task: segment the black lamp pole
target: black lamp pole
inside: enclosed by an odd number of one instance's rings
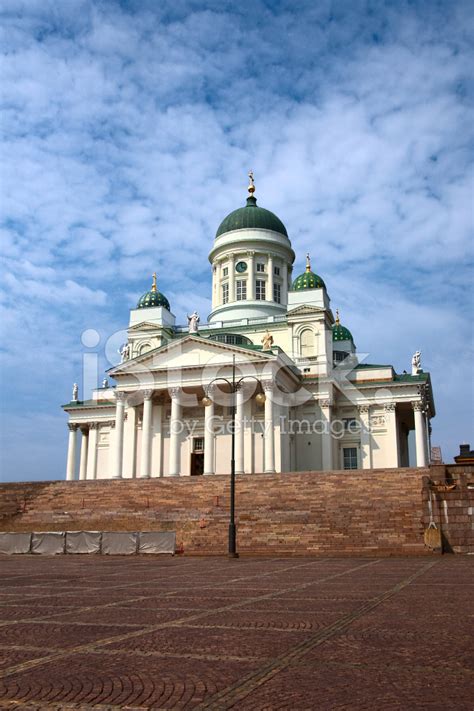
[[[231,393],[231,467],[230,490],[230,514],[228,544],[228,558],[239,558],[236,548],[236,535],[235,512],[235,429],[236,407],[236,392],[241,382],[247,379],[259,380],[254,376],[243,376],[236,382],[236,372],[235,355],[233,355],[232,374],[232,380],[230,381],[222,377],[218,377],[211,381],[210,385],[217,381],[225,382],[229,386]]]

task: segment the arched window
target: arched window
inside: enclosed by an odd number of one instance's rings
[[[301,357],[309,357],[314,355],[314,335],[311,329],[306,329],[301,332],[300,337],[300,353]]]
[[[139,346],[139,355],[142,355],[151,350],[151,346],[150,343],[146,342],[145,343],[141,343]]]

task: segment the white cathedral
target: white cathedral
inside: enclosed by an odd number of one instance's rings
[[[294,252],[284,224],[275,214],[257,205],[253,176],[251,172],[246,205],[230,213],[219,225],[209,257],[212,271],[212,310],[205,325],[196,312],[188,317],[188,325],[177,325],[167,297],[158,290],[154,274],[151,289],[142,296],[130,314],[128,341],[122,350],[122,362],[107,373],[117,384],[96,389],[91,400],[80,401],[76,385],[71,402],[62,407],[69,415],[69,437],[66,478],[87,480],[229,474],[233,449],[236,474],[423,466],[429,463],[431,420],[435,413],[430,376],[420,368],[420,353],[414,354],[411,373],[397,374],[392,366],[360,362],[351,332],[333,314],[324,280],[312,271],[309,254],[305,272],[292,279]],[[409,459],[408,434],[414,429],[416,462]],[[81,435],[79,458],[76,452],[79,431]]]

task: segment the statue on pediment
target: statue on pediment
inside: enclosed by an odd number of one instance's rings
[[[187,315],[188,325],[188,330],[190,334],[193,334],[198,333],[198,326],[200,322],[200,317],[197,311],[194,311],[192,315]]]

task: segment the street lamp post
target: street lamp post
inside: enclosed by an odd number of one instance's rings
[[[236,382],[236,374],[235,355],[233,355],[232,372],[232,380],[230,381],[226,378],[222,377],[218,377],[214,379],[209,383],[208,387],[212,386],[215,382],[220,381],[224,382],[229,386],[231,393],[231,465],[230,488],[230,515],[228,537],[228,558],[238,558],[239,554],[237,553],[236,542],[235,505],[235,428],[236,406],[236,395],[239,385],[247,379],[259,380],[253,376],[243,376]],[[207,406],[211,404],[211,400],[206,396],[203,400],[203,404]],[[259,402],[264,402],[266,395],[260,394],[256,397],[259,398]]]

